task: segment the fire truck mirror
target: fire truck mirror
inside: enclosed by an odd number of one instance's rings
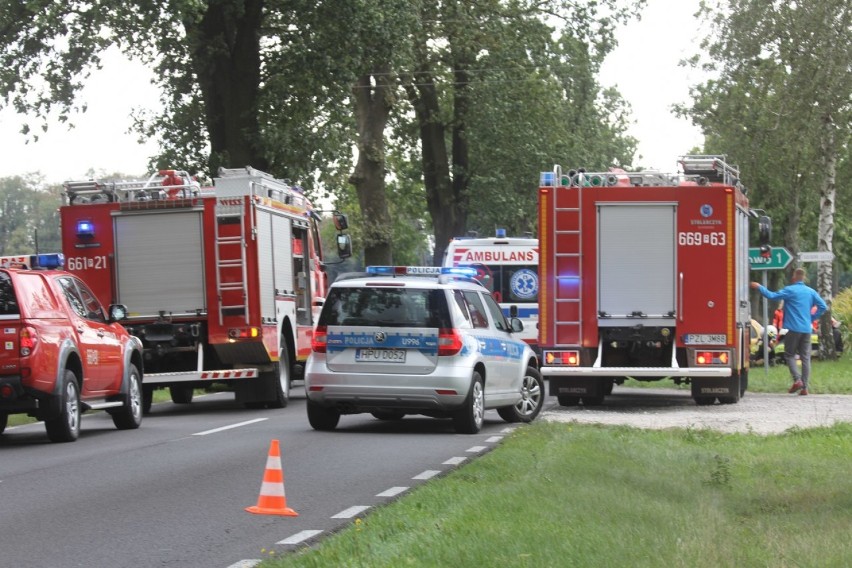
[[[335,213],[333,216],[333,220],[335,228],[339,231],[347,230],[348,226],[348,220],[345,214],[341,213]]]
[[[762,246],[768,245],[771,241],[772,225],[770,217],[764,215],[759,217],[758,222],[758,230],[759,244]]]
[[[342,259],[349,258],[351,255],[351,239],[349,235],[343,234],[338,234],[337,237],[337,246],[338,256]]]

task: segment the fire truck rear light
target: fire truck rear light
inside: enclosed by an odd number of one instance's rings
[[[228,331],[228,337],[231,339],[251,339],[256,338],[260,336],[260,329],[256,327],[249,327],[245,328],[230,328]]]
[[[320,353],[326,353],[327,347],[327,330],[326,326],[317,326],[313,333],[311,340],[311,347],[313,352]]]
[[[695,363],[700,366],[713,365],[727,365],[730,357],[728,351],[719,350],[717,351],[699,351],[695,353]]]
[[[547,365],[560,366],[579,366],[579,351],[544,351],[544,360]]]

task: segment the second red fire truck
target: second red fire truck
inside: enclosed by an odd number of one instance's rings
[[[627,173],[621,170],[598,173],[575,170],[563,172],[559,166],[542,174],[539,192],[539,217],[540,289],[539,340],[542,353],[542,375],[549,380],[550,392],[564,406],[601,404],[613,387],[629,378],[646,381],[668,378],[691,385],[691,394],[697,404],[737,403],[748,386],[750,332],[749,287],[749,205],[737,168],[720,156],[687,156],[680,159],[680,171],[672,175],[653,171]],[[768,243],[768,219],[762,237]]]
[[[299,378],[309,352],[312,330],[327,287],[318,228],[320,218],[299,188],[249,167],[241,169],[221,169],[212,188],[202,188],[185,172],[165,169],[145,180],[65,182],[65,203],[60,209],[63,246],[68,270],[82,276],[105,305],[120,303],[128,307],[127,329],[142,340],[144,347],[144,406],[150,410],[153,389],[167,387],[175,403],[190,403],[195,389],[219,384],[235,392],[237,401],[249,407],[286,407],[291,380]],[[348,235],[338,234],[339,256],[348,256],[351,247]],[[345,216],[334,214],[335,225],[340,231],[346,228]]]

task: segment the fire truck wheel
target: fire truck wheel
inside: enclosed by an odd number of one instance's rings
[[[600,406],[603,404],[605,396],[601,395],[599,396],[586,396],[582,397],[583,405],[586,406]]]
[[[172,402],[176,404],[189,404],[193,400],[194,390],[191,386],[181,385],[169,387],[170,394]]]
[[[748,386],[748,370],[742,370],[740,377],[740,397],[742,398],[745,394],[747,390]]]
[[[78,381],[74,373],[66,369],[63,375],[59,401],[59,412],[55,417],[45,420],[45,426],[48,437],[52,442],[69,442],[74,441],[79,437],[81,412]]]
[[[153,399],[153,387],[143,386],[142,393],[142,406],[143,414],[148,415],[151,411]]]
[[[558,395],[557,398],[559,405],[568,407],[575,406],[579,405],[580,401],[579,397],[563,395]]]
[[[517,404],[508,407],[498,408],[497,411],[501,418],[509,423],[520,422],[528,423],[532,421],[541,411],[544,402],[545,384],[538,370],[532,367],[527,367],[521,388],[521,399]]]
[[[713,405],[715,401],[715,397],[702,397],[694,397],[694,402],[695,400],[696,405],[700,406]]]
[[[337,426],[340,419],[340,412],[333,408],[326,408],[308,399],[307,402],[307,412],[309,423],[315,430],[324,431],[333,431]]]
[[[1,435],[4,431],[7,425],[8,421],[8,414],[2,413],[0,413],[0,433]]]
[[[289,401],[289,394],[291,383],[291,362],[286,341],[282,337],[279,352],[279,362],[277,363],[267,379],[274,382],[274,386],[275,398],[268,404],[269,408],[283,408],[287,406]]]
[[[127,391],[123,396],[123,400],[124,404],[120,408],[112,409],[110,413],[115,426],[121,430],[137,429],[141,424],[143,412],[143,398],[141,380],[139,372],[135,365],[131,364],[128,370],[129,374],[128,380]]]
[[[462,407],[453,413],[452,417],[455,430],[459,433],[468,434],[475,434],[480,431],[484,420],[484,395],[483,382],[480,373],[474,370],[472,378],[470,390],[466,399]]]

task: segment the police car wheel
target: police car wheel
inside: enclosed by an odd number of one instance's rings
[[[544,402],[544,398],[545,388],[543,380],[538,370],[532,367],[527,367],[521,386],[521,399],[516,405],[496,409],[498,413],[506,422],[531,422],[540,412]]]
[[[484,419],[484,395],[483,382],[479,372],[474,371],[471,381],[471,386],[463,407],[453,413],[453,422],[455,430],[459,433],[469,434],[473,434],[477,433],[481,430]]]
[[[307,412],[309,423],[315,430],[324,431],[330,431],[336,428],[340,419],[340,412],[332,408],[326,408],[310,400],[307,401]]]

